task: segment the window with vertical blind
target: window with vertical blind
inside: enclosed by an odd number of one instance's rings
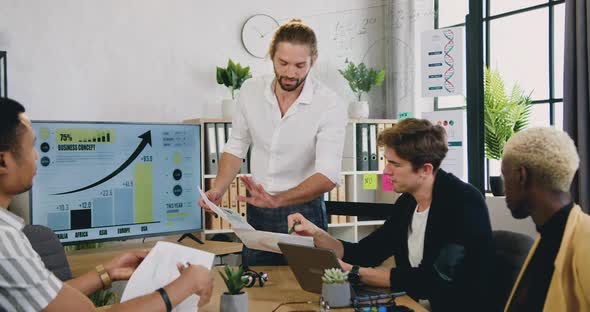
[[[563,129],[563,77],[565,4],[564,0],[482,0],[483,7],[484,51],[485,63],[488,67],[498,70],[504,81],[509,93],[516,82],[526,93],[530,93],[533,101],[533,108],[530,120],[530,126],[553,126]],[[465,17],[468,13],[469,0],[434,0],[435,13],[435,28],[465,26]],[[469,100],[462,96],[433,98],[435,110],[455,109],[465,106]]]
[[[484,4],[484,52],[486,65],[498,70],[509,88],[517,82],[526,92],[531,93],[535,107],[531,121],[532,126],[544,126],[553,125],[562,129],[563,119],[563,57],[564,43],[565,5],[563,0],[522,0],[518,1],[508,0],[482,0]],[[435,28],[445,28],[465,25],[465,16],[468,12],[468,0],[434,0],[437,11],[435,15]],[[466,100],[461,96],[435,98],[435,109],[439,110],[466,106]]]

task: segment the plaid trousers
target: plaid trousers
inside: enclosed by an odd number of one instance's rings
[[[327,230],[328,222],[323,195],[307,203],[276,208],[261,208],[248,204],[247,211],[247,221],[257,230],[281,233],[288,233],[288,222],[287,217],[291,214],[296,213],[300,213],[307,219],[322,229]],[[259,266],[263,265],[268,266],[286,265],[287,263],[282,254],[273,253],[269,252],[249,249],[244,245],[242,253],[242,263],[244,267],[253,266]]]

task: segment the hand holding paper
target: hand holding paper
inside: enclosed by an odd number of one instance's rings
[[[232,210],[228,208],[221,208],[209,200],[204,192],[199,187],[199,190],[201,197],[212,211],[229,222],[234,229],[245,229],[256,230],[236,211]]]
[[[221,192],[211,189],[212,190],[208,190],[205,194],[205,196],[202,196],[199,201],[199,206],[200,204],[201,208],[205,209],[207,213],[214,213],[212,209],[210,207],[205,200],[206,199],[210,201],[210,202],[214,202],[218,204],[221,202],[223,194]]]
[[[236,212],[227,208],[220,208],[209,200],[201,189],[199,190],[203,199],[210,208],[222,218],[228,221],[232,226],[236,234],[247,248],[268,251],[276,253],[281,253],[277,243],[279,242],[283,242],[313,247],[314,245],[312,237],[305,237],[280,233],[258,231],[254,228]]]
[[[151,250],[147,256],[137,268],[129,280],[121,298],[122,302],[153,292],[157,289],[167,285],[179,278],[180,274],[177,263],[191,263],[191,270],[196,271],[194,275],[200,275],[201,279],[193,279],[193,283],[207,284],[207,279],[197,271],[202,270],[196,266],[202,266],[206,268],[211,268],[214,260],[214,254],[168,242],[158,242]],[[200,298],[196,295],[192,295],[176,306],[174,310],[179,312],[188,311],[197,311],[197,304]],[[202,292],[206,297],[208,293],[207,289],[202,289]],[[204,298],[206,302],[208,298]]]

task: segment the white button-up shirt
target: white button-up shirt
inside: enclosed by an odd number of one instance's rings
[[[272,194],[286,191],[296,186],[315,173],[320,173],[338,185],[340,178],[340,172],[347,119],[347,105],[340,97],[316,80],[308,76],[301,93],[282,118],[278,103],[272,87],[273,76],[248,79],[241,88],[234,116],[231,135],[223,151],[244,159],[249,147],[252,146],[250,164],[252,176],[256,182],[262,184],[266,191]]]

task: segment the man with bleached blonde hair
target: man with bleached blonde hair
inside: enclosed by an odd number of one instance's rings
[[[516,282],[504,311],[590,311],[590,232],[590,216],[583,213],[580,207],[573,202],[569,193],[570,186],[579,164],[579,158],[573,140],[562,130],[548,128],[533,128],[517,133],[505,145],[502,161],[502,170],[506,191],[506,202],[514,218],[521,219],[530,216],[536,225],[539,235],[530,251]]]

